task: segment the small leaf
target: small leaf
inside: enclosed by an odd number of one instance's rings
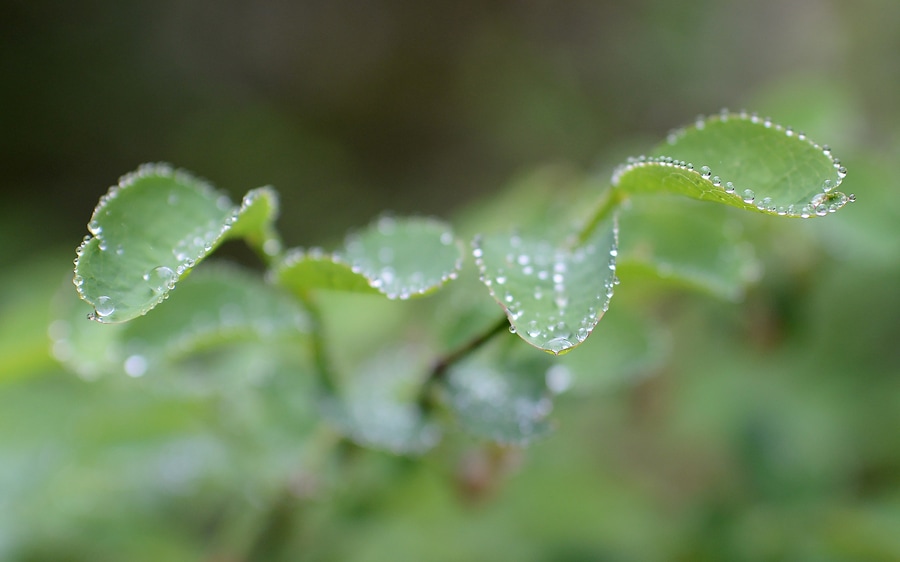
[[[240,207],[233,206],[229,199],[204,182],[181,171],[175,171],[164,165],[144,165],[135,172],[124,177],[101,198],[88,226],[91,233],[77,251],[74,282],[81,298],[95,308],[91,318],[104,323],[124,322],[146,313],[164,300],[182,277],[224,240],[235,235],[245,236],[265,246],[271,235],[271,225],[277,206],[274,192],[266,188],[249,192]]]
[[[548,417],[552,409],[552,401],[543,374],[519,372],[514,368],[498,368],[491,364],[471,360],[453,367],[448,373],[446,388],[449,404],[463,428],[477,437],[493,440],[499,443],[523,445],[550,432],[551,426]]]
[[[308,329],[308,320],[304,312],[293,299],[251,275],[223,264],[211,264],[197,270],[172,293],[171,298],[176,305],[162,308],[154,314],[125,325],[105,326],[79,321],[85,317],[82,302],[70,298],[60,305],[58,319],[52,323],[53,350],[57,358],[77,373],[88,379],[109,374],[125,374],[135,377],[168,369],[176,361],[199,350],[239,340],[272,342],[285,337],[290,338],[306,333]]]
[[[440,431],[435,423],[427,419],[418,403],[418,395],[427,372],[427,364],[411,349],[398,349],[383,352],[365,363],[358,368],[356,377],[346,385],[339,398],[326,400],[325,415],[343,432],[360,445],[401,454],[409,453],[420,454],[433,447],[440,438]]]
[[[847,173],[828,147],[814,143],[803,134],[753,115],[723,112],[719,115],[699,119],[693,126],[670,133],[667,143],[658,148],[651,156],[631,159],[614,172],[612,183],[622,193],[673,193],[698,199],[715,201],[740,208],[769,214],[804,218],[827,215],[838,210],[856,198],[836,190]]]
[[[752,245],[744,238],[742,225],[726,207],[705,204],[681,197],[663,195],[652,197],[633,197],[620,214],[619,275],[627,282],[629,277],[647,273],[706,291],[725,299],[737,300],[742,297],[747,286],[759,278],[761,267],[755,257]]]
[[[380,293],[391,299],[406,299],[427,294],[457,276],[462,264],[462,254],[459,244],[448,226],[436,220],[420,218],[395,219],[391,217],[383,217],[368,228],[347,238],[344,248],[331,254],[316,249],[308,251],[294,250],[275,266],[273,276],[281,284],[299,293],[312,289],[325,289],[369,293]]]
[[[517,235],[492,235],[476,239],[473,253],[484,283],[507,314],[512,329],[529,344],[557,355],[567,351],[585,340],[608,307],[616,280],[617,224],[615,216],[598,223],[585,243],[574,248],[540,239]]]

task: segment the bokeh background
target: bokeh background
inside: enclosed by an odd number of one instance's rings
[[[416,462],[373,455],[347,476],[337,497],[317,498],[305,517],[271,540],[288,560],[900,560],[900,279],[900,210],[896,196],[900,142],[900,3],[892,0],[743,0],[518,2],[278,1],[259,3],[202,0],[60,3],[12,0],[0,10],[0,231],[3,235],[0,308],[0,555],[15,560],[232,560],[213,513],[223,505],[253,510],[260,500],[227,477],[198,477],[182,487],[144,486],[160,472],[122,452],[149,438],[142,422],[107,435],[135,391],[82,382],[53,362],[46,333],[48,310],[97,199],[122,174],[147,161],[166,161],[200,174],[236,197],[258,185],[273,184],[282,196],[281,230],[289,245],[329,244],[384,210],[455,218],[522,174],[550,164],[601,174],[663,138],[668,130],[725,107],[758,111],[832,146],[850,172],[844,185],[859,201],[824,221],[750,222],[764,234],[757,246],[766,266],[762,282],[738,305],[651,284],[620,289],[622,303],[654,309],[670,333],[672,357],[639,377],[557,404],[558,432],[523,452],[491,449],[470,441]],[[216,423],[185,405],[154,410],[156,424],[172,428],[172,416],[199,432]],[[256,544],[257,559],[278,558]]]

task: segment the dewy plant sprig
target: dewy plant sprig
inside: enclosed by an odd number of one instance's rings
[[[592,194],[596,204],[571,228],[571,216],[536,228],[520,228],[511,233],[483,233],[467,244],[445,223],[433,219],[384,217],[348,237],[342,247],[329,252],[317,248],[285,250],[274,226],[278,205],[276,192],[268,187],[251,190],[237,206],[202,180],[163,164],[148,164],[127,175],[101,199],[88,224],[89,234],[77,250],[74,281],[79,296],[92,307],[91,318],[102,324],[129,324],[102,327],[70,318],[55,345],[57,356],[86,377],[121,371],[134,377],[166,369],[196,350],[227,341],[253,342],[262,347],[277,341],[309,350],[307,367],[321,383],[323,413],[348,437],[364,445],[400,452],[422,452],[439,441],[441,420],[453,419],[476,435],[500,442],[524,442],[546,431],[551,395],[566,386],[560,371],[536,358],[523,361],[519,352],[483,349],[508,329],[527,343],[556,357],[585,342],[611,304],[620,264],[629,262],[733,297],[753,276],[745,255],[720,216],[700,209],[682,220],[700,247],[712,247],[717,259],[661,248],[654,224],[677,219],[678,200],[697,199],[775,216],[810,218],[835,213],[855,198],[838,190],[847,172],[831,150],[800,133],[753,114],[722,112],[671,133],[653,152],[629,160],[614,171],[611,185]],[[449,337],[438,344],[437,358],[422,356],[427,345],[400,344],[356,362],[350,378],[333,355],[336,348],[353,342],[334,342],[325,326],[329,314],[318,297],[323,290],[378,295],[397,301],[420,297],[458,284],[464,292],[478,288],[456,280],[465,272],[465,247],[469,246],[480,280],[506,316],[476,329],[461,343]],[[224,240],[243,238],[269,268],[264,278],[230,267],[200,265]],[[171,296],[173,302],[142,318]]]

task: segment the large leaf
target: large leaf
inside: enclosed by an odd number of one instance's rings
[[[239,207],[234,206],[226,196],[219,193],[206,183],[186,173],[159,164],[142,166],[135,172],[125,176],[100,199],[88,226],[91,233],[77,251],[74,282],[81,297],[95,309],[90,317],[103,323],[124,322],[146,313],[164,300],[182,277],[226,238],[242,236],[268,253],[276,253],[279,248],[271,227],[277,208],[277,197],[270,188],[261,188],[248,193]]]
[[[692,126],[672,132],[667,141],[650,155],[631,159],[616,170],[613,176],[613,185],[623,193],[673,193],[699,199],[715,201],[741,208],[776,215],[799,217],[825,216],[855,199],[837,190],[847,172],[828,147],[811,141],[802,133],[746,113],[735,114],[724,111],[718,115],[699,119]]]
[[[171,297],[175,304],[128,324],[112,326],[100,326],[94,323],[83,322],[85,305],[66,294],[60,296],[59,315],[51,326],[54,356],[86,379],[108,374],[125,374],[135,377],[169,370],[174,362],[195,352],[229,342],[246,340],[267,343],[304,334],[308,328],[308,320],[304,312],[292,298],[254,276],[223,264],[210,264],[199,269],[174,290]]]
[[[742,297],[747,286],[758,279],[761,269],[752,246],[744,236],[742,224],[730,209],[719,205],[710,205],[682,197],[667,195],[649,197],[633,197],[620,213],[619,275],[626,283],[630,277],[648,274],[709,292],[722,298],[736,300]]]
[[[608,217],[595,227],[586,242],[573,247],[564,242],[556,243],[540,238],[517,234],[483,236],[475,240],[473,254],[485,284],[506,313],[513,331],[531,345],[554,354],[566,352],[586,339],[608,307],[616,280],[617,224],[615,217]]]
[[[386,215],[362,231],[349,235],[343,248],[330,254],[317,249],[307,251],[296,249],[290,252],[274,267],[273,278],[294,292],[304,293],[312,289],[323,289],[380,294],[392,299],[406,299],[427,294],[455,277],[462,264],[462,251],[449,226],[433,219],[419,218],[396,219]]]

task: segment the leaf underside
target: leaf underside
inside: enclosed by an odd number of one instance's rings
[[[722,205],[709,205],[683,197],[666,195],[651,197],[635,196],[620,212],[619,274],[625,283],[631,278],[647,274],[702,290],[728,300],[738,300],[744,295],[746,287],[759,278],[761,267],[755,256],[753,246],[745,239],[741,222]]]
[[[145,314],[164,300],[182,277],[226,239],[238,236],[246,237],[274,251],[271,225],[277,211],[277,196],[270,188],[261,188],[249,192],[240,206],[234,206],[227,197],[214,190],[210,185],[184,172],[159,164],[149,164],[124,177],[101,198],[88,226],[91,233],[77,250],[74,281],[80,297],[94,308],[91,318],[103,323],[123,322]]]

